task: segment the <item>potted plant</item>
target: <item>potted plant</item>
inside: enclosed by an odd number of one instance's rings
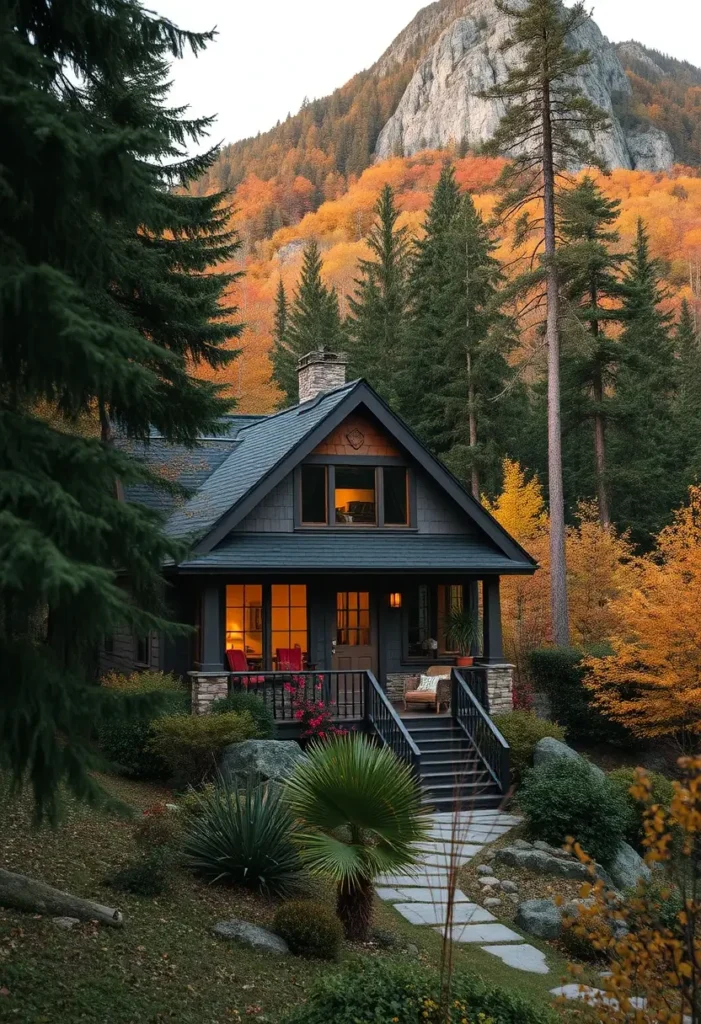
[[[455,648],[458,652],[456,663],[458,667],[467,667],[472,665],[474,660],[471,654],[472,648],[478,636],[477,622],[471,610],[464,608],[454,608],[449,614],[446,620],[446,640],[449,646]]]

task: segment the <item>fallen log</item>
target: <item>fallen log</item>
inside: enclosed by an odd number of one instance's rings
[[[0,868],[0,904],[6,907],[52,916],[61,916],[74,917],[83,920],[95,920],[113,927],[122,927],[124,922],[123,916],[120,911],[75,896],[23,875],[5,870]]]

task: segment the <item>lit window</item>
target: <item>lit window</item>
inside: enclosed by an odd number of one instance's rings
[[[405,467],[395,466],[389,467],[385,466],[383,470],[384,490],[384,521],[386,525],[394,525],[405,526],[409,524],[408,511],[409,507],[408,494],[408,475]]]
[[[243,651],[247,658],[263,659],[263,613],[262,584],[252,585],[235,584],[226,586],[226,649],[235,649]]]
[[[327,501],[328,497],[327,486],[327,470],[326,466],[304,465],[302,469],[302,524],[327,524],[328,518]]]
[[[337,466],[335,470],[335,498],[334,502],[336,523],[363,525],[376,525],[375,469],[371,467]]]
[[[271,646],[274,659],[281,660],[278,652],[299,648],[302,668],[308,662],[307,603],[307,589],[305,585],[286,585],[272,584],[271,589],[271,629],[272,639]]]

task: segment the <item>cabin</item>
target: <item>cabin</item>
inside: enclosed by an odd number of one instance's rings
[[[127,489],[125,499],[155,504],[167,515],[167,531],[187,545],[183,561],[163,568],[173,617],[196,627],[190,637],[133,636],[126,632],[105,639],[102,670],[160,669],[190,679],[194,713],[202,713],[233,686],[255,687],[273,706],[282,734],[294,735],[295,721],[287,679],[308,680],[310,695],[321,693],[339,722],[363,723],[416,765],[422,753],[411,730],[459,728],[463,711],[491,722],[491,714],[512,708],[512,667],[504,661],[499,579],[534,572],[537,564],[429,451],[365,381],[345,382],[345,357],[321,350],[299,360],[299,404],[270,415],[231,415],[216,436],[203,437],[197,450],[185,450],[154,436],[141,454],[188,487],[190,498],[168,508],[165,497],[142,488]],[[471,651],[457,652],[446,623],[457,608],[468,611],[476,626]],[[442,675],[442,696],[414,704],[406,698]]]

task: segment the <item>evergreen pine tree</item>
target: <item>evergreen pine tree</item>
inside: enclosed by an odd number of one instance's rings
[[[610,393],[615,381],[618,345],[607,330],[607,326],[620,320],[620,270],[624,257],[611,250],[620,237],[612,228],[619,216],[620,200],[608,200],[591,176],[585,176],[576,187],[564,190],[558,197],[562,243],[558,255],[564,305],[566,343],[563,353],[563,394],[566,464],[571,473],[573,464],[584,461],[586,478],[577,480],[573,489],[579,496],[591,491],[588,479],[592,452],[594,484],[601,522],[610,525],[606,456],[606,434]],[[593,442],[581,436],[581,425],[590,426]]]
[[[337,293],[325,285],[321,277],[322,259],[318,244],[312,240],[305,247],[299,283],[287,314],[284,337],[276,337],[276,344],[272,352],[273,379],[282,393],[281,407],[294,404],[298,397],[297,365],[299,358],[313,351],[326,349],[332,351],[343,344],[343,334]]]
[[[39,809],[53,812],[58,785],[65,781],[81,798],[98,799],[101,792],[89,769],[99,763],[92,751],[93,730],[115,705],[94,681],[95,652],[104,635],[125,624],[138,633],[174,629],[162,615],[162,563],[182,552],[164,533],[160,516],[120,500],[119,482],[168,486],[111,442],[112,426],[131,438],[147,441],[152,424],[165,438],[190,445],[230,407],[217,386],[189,373],[191,365],[218,368],[234,357],[224,344],[241,331],[220,299],[233,277],[209,270],[234,256],[238,242],[228,229],[229,212],[221,195],[194,197],[181,188],[205,169],[216,154],[188,159],[184,145],[200,140],[211,120],[186,121],[182,110],[167,107],[167,60],[189,47],[198,52],[210,36],[186,33],[145,11],[136,0],[100,4],[77,0],[68,7],[31,1],[3,6],[0,16],[0,81],[4,130],[0,139],[0,176],[4,200],[0,217],[0,759],[18,784],[30,780]],[[130,580],[128,590],[118,584],[122,573]]]
[[[682,302],[675,338],[675,346],[677,357],[677,369],[678,391],[676,406],[676,418],[679,441],[679,464],[684,467],[683,476],[684,483],[698,483],[701,478],[701,337],[696,328],[693,314],[686,297]]]
[[[348,299],[350,313],[346,324],[350,373],[353,378],[365,377],[377,391],[392,403],[395,397],[395,366],[401,356],[406,337],[408,314],[408,292],[407,281],[409,265],[410,241],[405,228],[396,228],[399,215],[392,186],[385,185],[376,204],[376,221],[365,240],[375,258],[359,262],[360,275],[356,282],[355,294]]]
[[[619,529],[630,529],[633,542],[645,548],[666,523],[673,508],[682,501],[684,488],[677,459],[677,448],[674,425],[674,400],[676,384],[676,370],[670,328],[671,317],[660,308],[664,297],[659,264],[650,256],[648,236],[643,222],[639,220],[635,244],[627,265],[622,285],[623,302],[622,317],[624,327],[620,340],[620,354],[615,396],[611,404],[612,427],[609,444],[609,469],[612,517]]]
[[[600,164],[587,140],[608,127],[608,117],[585,97],[572,76],[592,61],[589,51],[571,51],[566,40],[589,18],[581,1],[566,9],[559,0],[528,0],[524,6],[513,7],[504,0],[495,0],[498,10],[512,21],[515,30],[503,47],[507,51],[518,45],[524,54],[520,63],[511,67],[505,81],[485,93],[487,97],[505,101],[509,106],[489,146],[493,151],[513,157],[499,179],[504,196],[496,211],[502,217],[518,217],[517,241],[534,231],[538,237],[537,253],[542,250],[546,308],[546,338],[548,350],[548,478],[550,515],[551,607],[554,642],[566,646],[569,636],[565,548],[565,513],[562,464],[560,396],[560,324],[558,271],[556,261],[556,223],[555,200],[557,178],[575,164]],[[537,220],[529,219],[528,208],[535,204],[543,213]]]

